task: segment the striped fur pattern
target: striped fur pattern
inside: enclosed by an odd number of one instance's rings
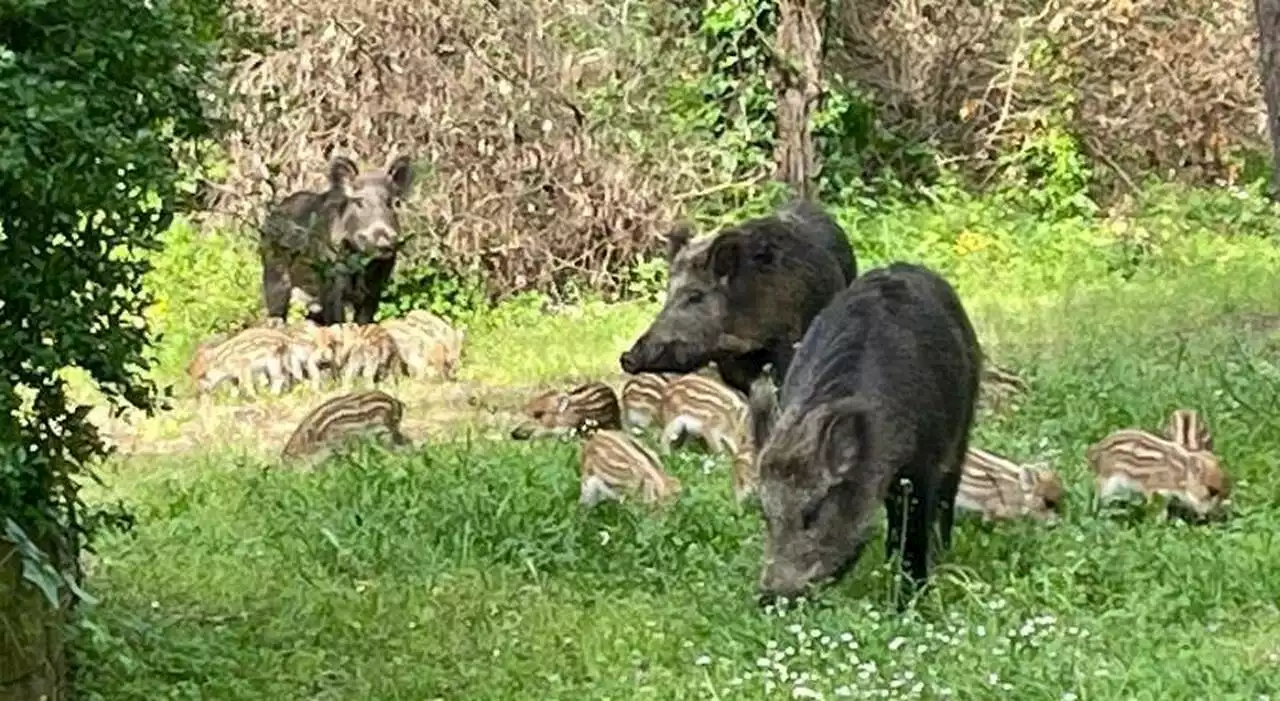
[[[759,473],[755,457],[755,452],[750,441],[744,441],[734,454],[731,469],[733,493],[736,501],[740,503],[758,492]]]
[[[1027,393],[1029,389],[1027,382],[1015,373],[1011,371],[1000,367],[989,361],[983,364],[980,388],[980,397],[983,402],[996,409],[1002,408],[1018,397]]]
[[[550,390],[540,393],[529,400],[524,409],[525,419],[511,432],[511,438],[519,440],[568,435],[597,429],[612,430],[621,429],[620,407],[616,394],[612,388],[602,382],[591,382],[573,388],[568,391]]]
[[[291,339],[282,329],[268,327],[249,327],[224,340],[203,343],[197,349],[186,371],[196,385],[198,394],[209,394],[225,382],[233,382],[238,394],[257,397],[256,379],[260,376],[266,376],[271,393],[280,394],[290,388],[292,381],[287,368]]]
[[[1229,498],[1231,482],[1217,457],[1207,451],[1190,451],[1177,443],[1138,429],[1122,429],[1112,433],[1086,450],[1086,458],[1095,476],[1101,501],[1106,501],[1124,492],[1138,492],[1148,499],[1156,493],[1172,498],[1201,517],[1208,517],[1221,509]]]
[[[662,414],[662,404],[666,391],[676,376],[657,373],[642,373],[630,376],[623,384],[621,390],[621,398],[622,417],[627,426],[639,429],[645,429],[661,422]]]
[[[337,325],[341,340],[338,362],[344,384],[352,385],[359,376],[370,384],[406,375],[407,371],[394,339],[385,329],[376,324],[360,324],[350,323]]]
[[[664,502],[676,498],[681,490],[681,482],[664,471],[657,455],[623,430],[601,430],[593,433],[582,444],[580,456],[580,504],[589,507],[607,499],[621,500],[627,492],[637,494],[642,502],[650,504]]]
[[[955,508],[981,514],[984,520],[1009,519],[1027,516],[1042,520],[1053,520],[1060,516],[1065,496],[1065,488],[1059,475],[1046,468],[1019,465],[1005,458],[971,446],[962,467],[960,486],[956,497]]]
[[[710,451],[733,454],[748,441],[748,409],[746,401],[735,391],[723,383],[700,375],[690,374],[681,376],[670,383],[664,395],[661,410],[663,429],[660,442],[663,452],[669,451],[672,446],[681,442],[689,435],[696,435],[704,441]]]
[[[323,379],[333,373],[337,365],[338,355],[341,345],[339,334],[330,327],[320,326],[308,320],[300,324],[286,329],[291,341],[287,362],[288,369],[294,380],[300,382],[307,381],[313,390],[319,390]],[[278,323],[279,318],[272,318]]]
[[[379,390],[367,390],[348,393],[327,400],[311,411],[302,419],[283,449],[282,458],[294,458],[314,453],[327,446],[360,433],[378,430],[383,431],[392,444],[399,445],[409,442],[399,430],[405,407],[401,401],[387,393]]]
[[[1196,410],[1186,409],[1179,409],[1172,412],[1165,427],[1164,437],[1178,444],[1191,451],[1213,451],[1213,439],[1207,422]]]
[[[455,380],[466,332],[451,327],[441,319],[420,310],[413,310],[407,317],[387,320],[380,324],[392,337],[404,361],[409,375],[418,378],[443,378],[450,381]]]

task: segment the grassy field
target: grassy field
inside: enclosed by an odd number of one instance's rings
[[[97,699],[335,700],[940,698],[1127,700],[1280,698],[1280,481],[1275,446],[1280,445],[1280,255],[1266,242],[1194,235],[1168,245],[1128,280],[1107,272],[1111,253],[1088,243],[1067,251],[1052,234],[1010,254],[998,234],[973,234],[983,252],[956,251],[955,236],[918,257],[868,222],[852,222],[864,267],[896,257],[921,258],[945,271],[960,290],[989,353],[1030,380],[1032,392],[1014,412],[980,416],[973,443],[1018,460],[1049,460],[1070,486],[1066,519],[1055,525],[960,523],[954,548],[936,568],[936,585],[906,615],[894,615],[882,550],[875,544],[856,571],[816,602],[785,612],[757,609],[753,597],[762,546],[759,516],[732,501],[726,464],[689,453],[668,465],[687,486],[681,500],[663,512],[612,503],[584,513],[577,505],[575,448],[565,443],[518,444],[462,431],[397,455],[362,446],[310,474],[282,469],[246,445],[119,460],[94,498],[123,498],[139,518],[132,534],[103,536],[88,585],[102,600],[86,617],[78,647],[84,688]],[[1191,406],[1207,414],[1222,459],[1236,481],[1234,520],[1197,529],[1156,517],[1120,519],[1095,516],[1083,448],[1118,426],[1160,427],[1170,409]],[[465,379],[480,386],[528,385],[616,375],[616,356],[644,326],[653,305],[587,306],[551,318],[529,309],[510,310],[471,330]]]

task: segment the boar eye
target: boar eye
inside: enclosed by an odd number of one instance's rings
[[[697,304],[701,302],[704,297],[704,293],[699,291],[695,291],[688,294],[686,298],[686,304]]]
[[[802,529],[807,530],[811,528],[816,520],[823,502],[819,501],[806,506],[802,511],[801,516],[801,523]]]

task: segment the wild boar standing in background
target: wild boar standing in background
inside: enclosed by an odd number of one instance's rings
[[[268,316],[286,321],[293,288],[299,288],[319,305],[310,307],[308,318],[324,326],[345,322],[345,303],[353,304],[355,323],[372,324],[384,287],[392,276],[401,239],[397,208],[409,192],[414,177],[409,156],[399,156],[383,171],[360,174],[353,160],[337,155],[329,163],[329,187],[325,192],[299,191],[286,198],[268,214],[264,222],[260,246],[263,274],[263,291]],[[368,258],[362,265],[354,265],[354,259]]]
[[[953,288],[934,272],[916,265],[899,263],[867,273],[843,291],[816,317],[803,338],[778,396],[767,376],[754,383],[751,397],[752,435],[757,444],[761,505],[766,524],[764,563],[760,586],[762,603],[779,596],[794,597],[827,577],[838,578],[855,564],[865,544],[877,504],[885,503],[888,518],[887,555],[902,551],[904,571],[916,588],[928,579],[930,532],[939,513],[944,543],[950,543],[951,515],[967,447],[980,379],[981,358],[975,331]]]
[[[767,364],[772,366],[775,377],[783,377],[799,340],[812,319],[834,295],[849,284],[857,270],[849,240],[834,219],[817,204],[797,200],[771,216],[751,220],[695,242],[687,228],[679,228],[667,237],[669,276],[666,302],[651,325],[619,360],[624,373],[690,373],[714,360],[724,382],[745,395]]]

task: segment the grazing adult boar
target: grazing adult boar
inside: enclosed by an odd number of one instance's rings
[[[754,382],[751,396],[752,436],[757,445],[761,505],[766,524],[764,563],[760,584],[762,601],[796,596],[826,577],[838,578],[858,561],[877,505],[883,501],[888,513],[887,554],[903,551],[903,569],[915,588],[928,577],[930,534],[940,510],[944,543],[949,543],[952,510],[964,460],[979,385],[981,358],[976,335],[955,290],[937,274],[920,266],[898,263],[867,273],[837,295],[808,328],[777,397],[767,376]]]
[[[269,213],[264,222],[260,246],[263,274],[263,290],[268,316],[287,320],[289,302],[296,287],[313,301],[307,316],[318,323],[328,325],[345,322],[345,303],[353,304],[355,323],[371,324],[384,288],[392,274],[401,240],[397,209],[401,200],[408,195],[413,178],[409,156],[399,156],[383,171],[360,174],[354,161],[338,155],[329,162],[329,187],[325,192],[301,191],[291,194]],[[367,259],[362,265],[354,262],[360,258]]]
[[[694,242],[687,228],[676,229],[667,239],[669,278],[666,302],[651,325],[620,359],[621,368],[630,375],[645,372],[691,373],[713,360],[724,382],[745,395],[766,365],[772,365],[775,376],[783,377],[799,340],[812,319],[837,292],[846,287],[856,270],[852,249],[837,223],[815,203],[795,201],[774,215],[751,220]]]

